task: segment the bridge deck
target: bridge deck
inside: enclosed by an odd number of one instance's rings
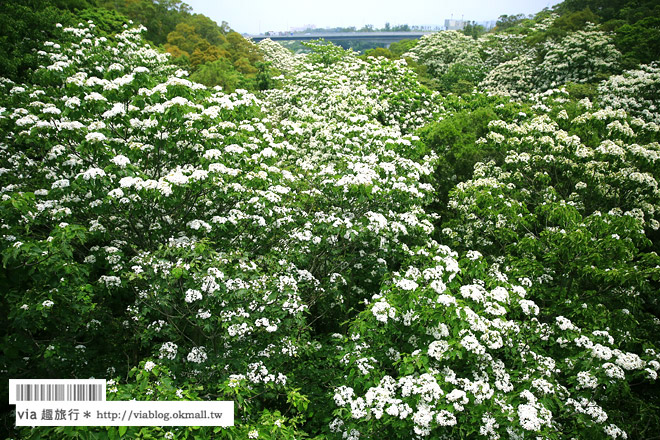
[[[285,35],[245,35],[254,41],[258,42],[264,39],[269,38],[274,41],[299,40],[314,40],[322,38],[329,41],[361,40],[365,40],[387,42],[392,42],[399,41],[403,39],[417,39],[423,36],[435,32],[430,31],[426,32],[361,32],[339,33],[312,33],[300,34],[300,33]]]

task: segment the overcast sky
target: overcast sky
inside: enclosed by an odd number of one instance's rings
[[[449,18],[479,21],[496,20],[500,15],[531,14],[561,2],[557,0],[360,0],[184,0],[194,11],[208,16],[217,22],[227,21],[231,28],[241,33],[257,34],[269,31],[285,31],[311,24],[321,27],[361,27],[369,23],[381,29],[387,21],[392,25],[402,24],[417,25],[444,25],[444,20]]]

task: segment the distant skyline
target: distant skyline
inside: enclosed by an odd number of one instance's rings
[[[426,26],[431,25],[443,25],[445,19],[463,19],[477,22],[495,20],[501,15],[534,14],[546,7],[551,7],[561,2],[560,0],[462,0],[449,2],[444,0],[409,0],[405,1],[383,0],[335,0],[331,1],[303,0],[183,0],[192,7],[194,13],[204,14],[220,24],[224,21],[228,22],[231,28],[240,33],[256,34],[271,31],[285,31],[310,25],[329,28],[354,26],[358,28],[370,24],[377,28],[382,28],[387,21],[393,26],[402,24]]]

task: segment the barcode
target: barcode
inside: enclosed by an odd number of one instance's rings
[[[105,393],[103,384],[15,384],[15,400],[24,402],[31,401],[99,401],[104,400]]]

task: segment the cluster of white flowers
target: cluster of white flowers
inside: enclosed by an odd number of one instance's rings
[[[444,31],[423,36],[415,46],[408,52],[403,55],[427,66],[432,75],[437,76],[447,73],[451,66],[456,64],[479,69],[485,68],[479,53],[479,42],[471,37],[465,35],[459,31]]]
[[[153,370],[153,368],[157,365],[152,361],[147,361],[144,365],[144,369],[145,371],[149,371]]]
[[[271,62],[273,67],[284,74],[292,73],[303,61],[301,56],[296,56],[289,50],[268,38],[258,41],[257,45],[263,56],[267,62]]]
[[[396,310],[389,305],[385,299],[382,299],[374,303],[372,307],[372,313],[376,318],[379,322],[387,323],[388,319],[394,319],[396,315]]]
[[[107,287],[120,287],[121,285],[121,278],[114,276],[102,275],[99,280],[102,283]]]
[[[175,359],[178,351],[178,345],[170,341],[169,341],[164,343],[163,343],[159,350],[160,354],[160,358],[171,359],[169,360]]]
[[[203,297],[202,293],[200,291],[193,289],[188,289],[185,293],[185,300],[187,303],[191,303],[195,301],[201,300]]]
[[[628,114],[642,118],[645,122],[639,125],[648,130],[658,131],[660,123],[660,79],[660,66],[656,63],[649,65],[642,65],[639,69],[626,71],[621,75],[612,76],[606,81],[600,84],[598,88],[599,94],[598,99],[603,106],[625,110]]]
[[[186,358],[188,362],[198,363],[199,364],[205,362],[208,358],[206,351],[206,347],[202,346],[199,347],[193,347],[188,354]]]

